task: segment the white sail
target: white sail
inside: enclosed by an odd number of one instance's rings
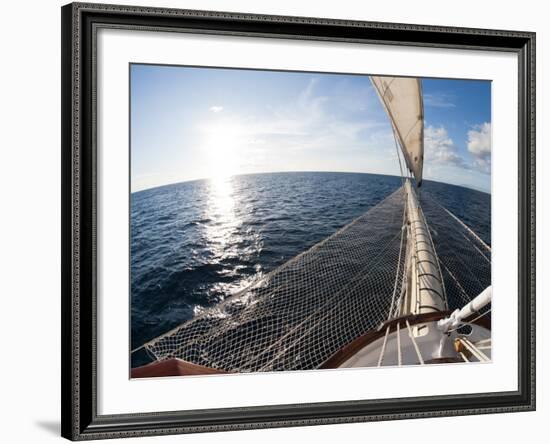
[[[424,153],[424,140],[423,127],[424,115],[421,82],[418,78],[387,77],[371,76],[371,80],[391,120],[394,132],[404,155],[408,169],[413,173],[418,186],[421,185]]]

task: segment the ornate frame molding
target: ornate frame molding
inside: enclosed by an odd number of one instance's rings
[[[62,7],[62,336],[62,436],[72,440],[97,439],[245,429],[279,427],[524,411],[535,409],[535,89],[535,33],[524,32],[296,17],[78,3]],[[486,394],[322,403],[98,416],[97,411],[96,361],[96,148],[95,129],[96,119],[95,50],[96,30],[101,27],[180,32],[199,32],[272,38],[286,38],[512,52],[517,54],[519,69],[519,209],[519,382],[517,391]]]

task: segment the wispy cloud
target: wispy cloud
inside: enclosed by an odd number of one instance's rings
[[[279,107],[271,109],[268,113],[259,115],[226,115],[227,125],[238,129],[241,142],[246,145],[253,141],[261,140],[263,144],[271,144],[273,148],[279,150],[290,149],[303,151],[309,148],[349,148],[364,143],[365,136],[372,136],[371,132],[381,128],[389,130],[389,123],[378,122],[372,119],[363,119],[356,117],[351,119],[334,112],[334,98],[330,91],[320,92],[319,82],[318,78],[312,78],[294,101]],[[338,101],[346,100],[345,96],[339,95]]]
[[[398,170],[398,165],[389,121],[381,109],[378,100],[366,87],[358,98],[357,88],[346,86],[343,82],[328,88],[320,79],[313,77],[304,86],[294,99],[283,104],[268,106],[263,113],[249,113],[224,111],[223,115],[212,116],[200,125],[203,152],[216,152],[216,157],[221,158],[221,153],[212,147],[223,145],[226,157],[233,159],[232,169],[237,173],[246,173],[267,170],[305,170],[312,169],[357,171],[361,169],[378,172]],[[360,105],[366,110],[358,110]]]
[[[480,171],[486,173],[490,173],[491,167],[491,123],[486,122],[480,125],[477,125],[472,129],[468,131],[468,140],[467,144],[468,150],[474,158],[474,167]]]
[[[441,108],[453,108],[456,106],[453,100],[455,98],[449,94],[443,93],[437,93],[433,94],[423,94],[424,101],[424,105],[428,107]]]
[[[211,106],[209,109],[211,112],[218,113],[224,110],[223,106],[217,105],[213,105],[215,106]]]

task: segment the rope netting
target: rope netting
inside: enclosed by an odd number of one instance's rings
[[[455,215],[437,202],[435,198],[428,192],[423,192],[421,196],[421,205],[429,227],[438,257],[444,281],[449,309],[453,310],[461,308],[491,284],[491,248],[481,239]]]
[[[201,365],[224,370],[245,372],[302,369],[313,369],[350,341],[377,326],[387,318],[398,267],[401,273],[404,265],[399,263],[404,205],[404,193],[399,189],[366,213],[328,238],[278,268],[259,281],[166,334],[146,344],[145,348],[156,359],[175,357]]]
[[[221,303],[202,312],[173,330],[145,344],[144,349],[156,360],[179,358],[196,364],[231,372],[243,372],[314,369],[347,344],[387,320],[396,291],[396,283],[402,282],[405,256],[402,250],[406,242],[406,230],[402,230],[405,205],[403,188],[400,188],[366,213],[318,244],[284,264],[248,287],[229,297]],[[489,285],[491,280],[490,249],[458,219],[435,201],[429,194],[423,192],[421,201],[440,262],[450,309],[461,307]]]

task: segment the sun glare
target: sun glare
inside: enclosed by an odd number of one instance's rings
[[[207,162],[206,169],[206,175],[210,178],[223,178],[231,176],[238,173],[239,163],[239,153],[243,137],[243,129],[240,124],[233,122],[218,122],[204,127],[204,137],[202,147]]]

